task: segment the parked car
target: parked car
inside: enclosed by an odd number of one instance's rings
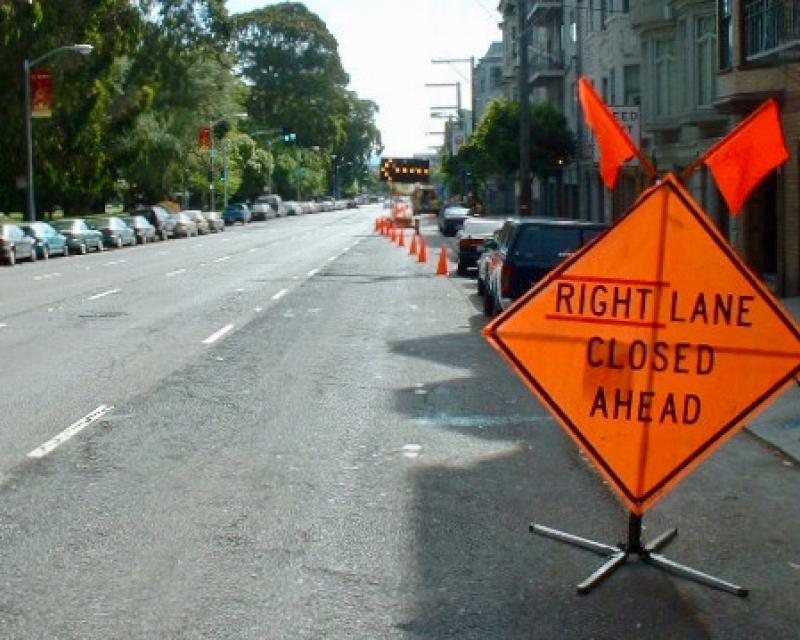
[[[607,229],[607,225],[602,223],[552,218],[521,218],[505,222],[497,236],[498,248],[493,254],[488,266],[484,299],[484,311],[488,316],[505,309],[564,259]]]
[[[103,235],[100,231],[91,227],[85,219],[79,218],[74,219],[63,219],[52,222],[52,225],[56,230],[67,238],[69,249],[82,255],[88,253],[89,250],[104,251]]]
[[[438,227],[440,232],[446,236],[455,236],[457,232],[461,229],[465,221],[472,213],[470,209],[459,205],[460,206],[449,206],[442,209],[438,217]]]
[[[494,232],[491,237],[485,240],[478,249],[479,255],[477,262],[477,274],[476,287],[478,295],[483,296],[486,291],[486,280],[488,272],[488,268],[491,262],[494,253],[499,247],[497,237],[500,230]]]
[[[51,255],[58,254],[65,256],[69,256],[69,248],[67,238],[54,229],[50,224],[43,222],[36,222],[32,223],[19,225],[24,233],[34,239],[37,257],[47,260]]]
[[[144,216],[138,215],[123,217],[122,219],[135,233],[137,243],[142,244],[149,242],[155,241],[156,237],[156,229]]]
[[[175,238],[182,237],[194,237],[198,235],[198,228],[192,218],[184,212],[173,214],[171,215],[175,224],[173,234]]]
[[[481,218],[473,217],[465,220],[462,228],[456,235],[458,254],[457,271],[458,275],[466,275],[470,272],[477,270],[477,262],[480,254],[479,249],[485,240],[492,237],[495,231],[501,228],[506,219],[499,218]]]
[[[209,226],[210,232],[221,232],[225,230],[225,224],[219,212],[213,211],[207,212],[202,212],[203,217],[205,218]]]
[[[290,201],[285,201],[286,214],[289,216],[302,215],[302,208],[298,202]]]
[[[0,224],[0,259],[11,267],[20,259],[28,259],[33,262],[37,260],[36,243],[34,238],[25,234],[19,226],[9,223]]]
[[[252,207],[251,211],[253,220],[266,220],[270,218],[286,216],[286,212],[281,197],[275,194],[270,194],[257,197]]]
[[[225,208],[222,215],[224,223],[227,225],[231,225],[239,222],[244,225],[250,222],[252,218],[251,212],[246,204],[242,203],[232,203]]]
[[[155,227],[157,239],[165,240],[173,236],[174,232],[175,221],[167,210],[160,206],[156,205],[137,208],[132,215],[142,215]]]
[[[103,244],[108,247],[121,248],[124,246],[134,246],[136,243],[136,234],[121,218],[114,216],[109,217],[96,218],[89,221],[91,227],[101,232],[103,240]]]
[[[200,210],[186,210],[179,212],[188,216],[195,224],[199,235],[205,235],[210,233],[210,226]]]

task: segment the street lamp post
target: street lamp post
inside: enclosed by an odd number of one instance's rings
[[[210,196],[210,210],[214,212],[216,203],[215,196],[215,166],[214,127],[224,121],[234,118],[239,118],[244,119],[248,117],[248,113],[238,113],[225,116],[209,123],[210,153],[210,169],[211,173]],[[227,206],[227,176],[226,174],[224,193],[225,206]],[[227,173],[227,146],[224,147],[226,155],[224,165]]]
[[[58,53],[69,51],[87,55],[93,51],[94,47],[89,44],[74,44],[56,48],[31,61],[26,58],[23,62],[25,98],[25,117],[26,139],[27,169],[27,191],[28,217],[30,222],[35,222],[36,218],[34,187],[33,154],[31,100],[30,75],[31,69],[48,58]]]

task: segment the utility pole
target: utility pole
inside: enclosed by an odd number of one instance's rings
[[[530,137],[531,133],[528,68],[528,32],[526,23],[527,9],[527,0],[517,0],[518,64],[518,91],[520,103],[520,138],[519,145],[520,155],[518,208],[521,216],[532,215],[531,179],[530,174]]]

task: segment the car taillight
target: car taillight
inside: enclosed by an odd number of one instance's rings
[[[510,263],[506,262],[502,265],[501,274],[501,295],[504,297],[510,297],[511,293],[511,279],[513,272],[513,267]]]

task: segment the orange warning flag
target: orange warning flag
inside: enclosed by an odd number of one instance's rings
[[[707,153],[703,161],[712,172],[719,188],[732,214],[738,215],[750,193],[768,174],[787,160],[789,156],[784,137],[776,101],[770,98],[746,119],[733,131]]]
[[[587,123],[594,133],[600,150],[600,171],[602,178],[608,189],[613,189],[617,182],[621,165],[628,160],[638,155],[638,150],[634,142],[612,114],[607,106],[594,89],[587,77],[583,76],[579,81],[579,97]]]

